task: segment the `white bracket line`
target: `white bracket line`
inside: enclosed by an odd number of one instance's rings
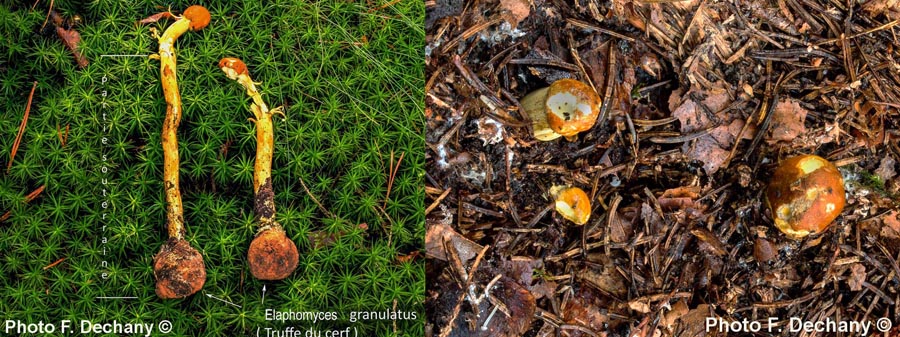
[[[103,54],[105,55],[100,55],[100,57],[147,57],[150,55],[146,54]]]
[[[138,299],[138,297],[115,297],[102,296],[98,297],[95,297],[95,299]]]

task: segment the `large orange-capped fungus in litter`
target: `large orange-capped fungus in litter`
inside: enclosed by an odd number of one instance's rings
[[[541,141],[550,141],[563,136],[568,140],[572,141],[576,139],[578,133],[592,129],[600,113],[601,99],[594,89],[583,82],[573,79],[562,79],[554,82],[548,87],[535,90],[524,97],[520,102],[522,108],[532,121],[532,129],[534,137]]]
[[[599,114],[601,100],[595,91],[588,85],[580,81],[572,79],[563,79],[555,82],[549,87],[545,104],[548,122],[553,131],[565,137],[571,137],[590,129],[595,123]]]
[[[822,232],[834,221],[841,212],[845,204],[845,191],[841,174],[833,164],[824,158],[814,155],[801,155],[785,159],[775,171],[766,191],[766,199],[776,226],[780,230],[789,237],[796,239],[802,238],[810,234]]]

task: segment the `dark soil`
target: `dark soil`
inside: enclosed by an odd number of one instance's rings
[[[885,317],[900,324],[900,217],[898,167],[900,156],[900,65],[895,30],[900,8],[891,1],[871,1],[864,4],[807,0],[699,2],[563,1],[456,1],[427,1],[426,89],[428,209],[427,336],[666,336],[723,335],[703,327],[706,319],[762,321],[761,333],[734,332],[728,335],[799,335],[787,326],[790,316],[809,321],[872,321]],[[790,239],[776,229],[763,195],[770,176],[780,160],[799,154],[817,154],[835,163],[844,177],[848,205],[828,229],[800,240]],[[561,78],[576,78],[593,85],[603,99],[603,108],[595,126],[574,140],[535,141],[528,117],[520,110],[518,99]],[[592,199],[593,213],[587,225],[577,226],[557,215],[548,190],[556,184],[582,187]],[[769,330],[768,317],[779,317]]]

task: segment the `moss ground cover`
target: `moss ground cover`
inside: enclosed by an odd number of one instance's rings
[[[158,49],[149,28],[163,29],[171,20],[145,26],[134,23],[169,6],[177,13],[193,3],[94,1],[87,4],[57,0],[53,6],[64,16],[80,15],[81,50],[92,63],[81,70],[55,34],[41,29],[49,2],[41,2],[34,11],[26,3],[3,1],[0,7],[0,162],[5,170],[33,80],[39,82],[22,144],[9,172],[0,172],[0,213],[10,210],[10,218],[0,224],[0,310],[5,318],[28,322],[78,320],[156,323],[163,319],[173,322],[173,330],[187,336],[230,336],[283,325],[265,319],[265,309],[336,312],[344,319],[350,311],[421,311],[425,285],[423,260],[397,258],[421,249],[424,234],[423,67],[422,59],[424,3],[415,1],[288,1],[205,4],[213,18],[203,31],[187,33],[178,40],[178,78],[185,110],[178,136],[188,241],[204,255],[208,276],[202,292],[183,300],[161,300],[155,296],[151,259],[166,238],[160,136],[165,109],[157,61],[142,57],[106,57],[101,55],[145,55]],[[227,55],[245,60],[268,103],[285,107],[286,119],[276,118],[273,181],[279,221],[301,251],[298,270],[284,281],[263,283],[250,277],[245,255],[255,232],[252,185],[255,137],[247,95],[220,72],[216,62]],[[422,320],[385,321],[339,322],[290,322],[286,325],[320,328],[357,327],[362,336],[422,336]],[[405,154],[388,195],[389,170]],[[25,195],[41,185],[47,186],[38,198],[25,204]],[[106,296],[137,297],[123,300],[97,299]],[[68,131],[64,147],[57,130]],[[211,298],[207,294],[235,303],[239,308]]]

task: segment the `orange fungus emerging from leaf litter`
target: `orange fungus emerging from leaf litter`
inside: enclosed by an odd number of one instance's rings
[[[560,215],[578,225],[584,225],[589,219],[591,212],[590,200],[586,193],[581,189],[576,187],[558,187],[551,188],[551,194],[555,195],[555,208]]]
[[[813,155],[801,155],[784,160],[775,171],[766,191],[766,199],[776,226],[780,230],[791,238],[797,239],[802,238],[810,234],[822,232],[834,221],[841,212],[845,204],[845,191],[841,174],[835,166],[824,158]]]

